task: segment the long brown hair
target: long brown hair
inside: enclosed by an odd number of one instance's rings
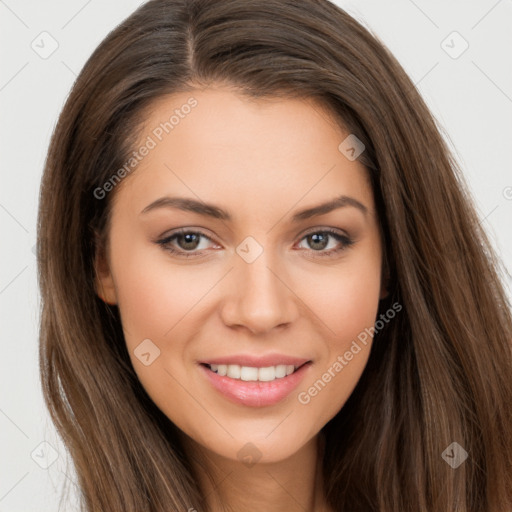
[[[54,131],[42,179],[38,231],[38,259],[41,296],[40,370],[46,404],[72,458],[77,475],[83,511],[131,511],[208,510],[189,457],[182,446],[177,428],[153,403],[137,379],[126,348],[117,307],[105,304],[95,293],[94,255],[106,240],[114,190],[101,200],[93,193],[129,159],[146,108],[163,95],[213,84],[229,84],[251,97],[313,98],[329,109],[349,132],[357,135],[366,148],[361,158],[371,179],[385,245],[389,296],[381,304],[382,311],[397,301],[404,309],[376,335],[367,366],[348,402],[323,429],[326,443],[323,465],[326,498],[334,510],[380,511],[501,512],[512,509],[512,322],[510,308],[500,280],[500,263],[479,223],[469,192],[431,114],[410,79],[384,45],[341,9],[325,0],[150,0],[112,31],[93,53],[74,84]],[[458,468],[452,468],[441,455],[455,441],[469,454]]]

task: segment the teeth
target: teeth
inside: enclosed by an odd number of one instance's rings
[[[236,379],[240,379],[241,375],[241,367],[237,365],[228,365],[227,367],[227,371],[226,375],[231,378]]]
[[[229,365],[228,368],[233,367],[240,369],[238,375],[240,376],[241,380],[248,381],[255,381],[259,380],[259,372],[258,368],[254,367],[245,367],[243,366],[241,367],[237,365]]]
[[[275,377],[277,378],[281,378],[286,376],[287,374],[287,366],[285,365],[279,365],[275,367]]]
[[[261,381],[266,382],[275,380],[277,378],[282,378],[291,374],[298,368],[293,365],[280,365],[260,368],[234,365],[213,364],[209,366],[211,370],[222,376],[227,376],[234,379],[246,381]]]
[[[270,381],[275,380],[276,376],[276,367],[265,367],[263,368],[259,368],[257,371],[258,380],[263,381]]]

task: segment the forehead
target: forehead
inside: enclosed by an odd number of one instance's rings
[[[139,139],[134,149],[138,156],[135,169],[121,184],[127,201],[144,207],[137,198],[143,196],[147,200],[164,191],[181,192],[200,199],[215,197],[217,202],[236,200],[241,209],[250,201],[259,200],[259,204],[291,206],[307,194],[313,202],[316,195],[323,200],[339,193],[354,194],[369,201],[371,190],[366,169],[356,160],[350,161],[338,148],[349,134],[326,108],[311,99],[271,98],[252,99],[228,89],[207,89],[178,93],[160,98],[147,109],[143,118]]]

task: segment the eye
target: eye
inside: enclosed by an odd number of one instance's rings
[[[186,257],[195,256],[200,255],[200,251],[208,248],[207,244],[201,244],[202,240],[213,242],[211,238],[200,232],[194,231],[181,230],[169,236],[157,241],[157,243],[170,253]],[[172,245],[174,241],[176,245]]]
[[[314,256],[333,256],[350,247],[354,242],[350,237],[332,229],[325,229],[308,232],[301,240],[305,240],[314,253]]]
[[[202,255],[202,251],[208,249],[208,242],[215,244],[210,237],[199,231],[194,231],[182,229],[164,238],[156,241],[164,250],[178,257],[198,257]],[[315,257],[334,256],[343,251],[354,244],[354,240],[344,234],[333,229],[318,229],[307,234],[300,240],[306,242],[310,247]]]

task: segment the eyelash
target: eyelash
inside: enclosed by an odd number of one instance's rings
[[[353,239],[335,230],[328,228],[307,232],[301,239],[301,241],[311,235],[318,234],[328,234],[337,240],[342,243],[342,247],[337,249],[331,249],[327,251],[319,251],[311,250],[311,252],[316,253],[314,257],[333,257],[351,247],[354,243]],[[199,231],[195,231],[182,229],[175,232],[171,235],[155,242],[164,249],[164,250],[174,255],[187,258],[200,256],[202,252],[197,252],[178,250],[172,247],[170,244],[172,240],[180,236],[188,234],[195,234],[205,238],[213,242],[212,238]]]

